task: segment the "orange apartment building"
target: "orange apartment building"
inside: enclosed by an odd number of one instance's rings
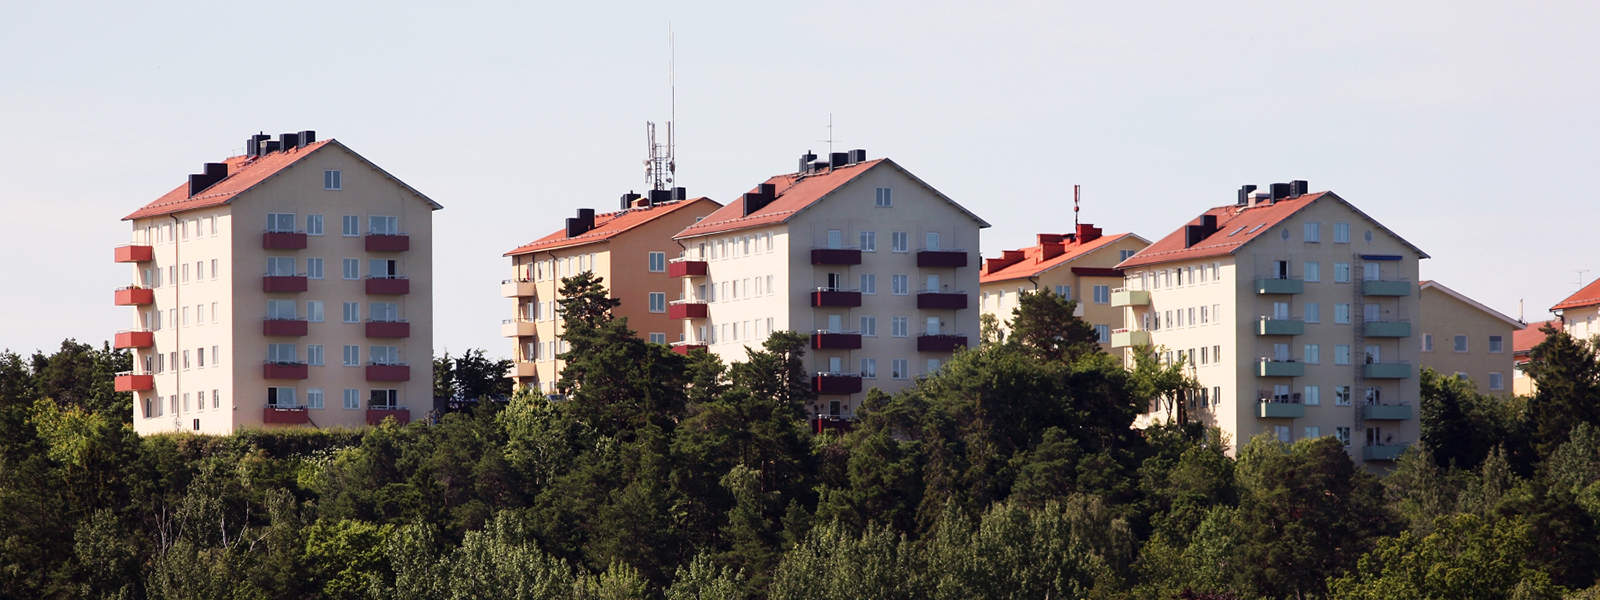
[[[1104,235],[1101,229],[1089,224],[1078,224],[1072,234],[1037,234],[1037,245],[1016,250],[1005,250],[1000,257],[985,259],[980,271],[980,313],[995,317],[1003,333],[1009,334],[1009,322],[1019,303],[1020,293],[1046,289],[1077,303],[1075,314],[1095,329],[1103,349],[1109,352],[1112,332],[1123,327],[1124,310],[1111,305],[1111,290],[1122,287],[1123,273],[1114,266],[1149,245],[1150,241],[1131,233]]]
[[[129,265],[132,284],[115,290],[114,304],[133,308],[131,329],[115,334],[115,347],[134,351],[134,371],[116,375],[115,390],[134,393],[134,427],[141,434],[181,431],[221,434],[270,425],[358,427],[394,418],[403,423],[431,408],[432,286],[431,217],[441,206],[334,139],[318,141],[313,130],[247,138],[245,154],[205,165],[203,172],[122,219],[131,223],[131,242],[115,249],[115,261]]]
[[[601,278],[613,297],[621,301],[614,314],[627,319],[629,327],[651,342],[665,344],[675,340],[680,326],[668,317],[669,299],[675,296],[679,284],[668,275],[668,258],[682,251],[671,236],[722,206],[706,197],[688,199],[682,187],[669,190],[654,190],[643,196],[629,193],[622,197],[620,211],[598,214],[592,209],[580,209],[575,217],[567,218],[565,227],[504,254],[511,259],[512,277],[501,282],[502,297],[515,299],[513,318],[502,320],[502,336],[513,339],[513,366],[509,374],[518,389],[534,389],[546,394],[553,393],[563,365],[556,356],[566,350],[557,309],[562,279],[589,270]]]

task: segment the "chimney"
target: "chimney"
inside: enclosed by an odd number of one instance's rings
[[[193,197],[227,177],[228,169],[226,163],[205,163],[202,173],[189,175],[189,197]]]
[[[866,151],[863,149],[854,149],[849,151],[849,160],[850,164],[858,164],[866,161]]]
[[[1252,207],[1259,206],[1268,203],[1270,196],[1269,192],[1261,191],[1250,192],[1249,201],[1249,206]]]
[[[1036,235],[1036,240],[1039,245],[1043,245],[1053,243],[1061,243],[1068,238],[1067,234],[1057,234],[1041,233]]]
[[[570,238],[575,237],[583,233],[579,219],[575,217],[570,217],[565,219],[565,227],[566,237]]]
[[[748,216],[771,203],[775,198],[775,184],[763,183],[754,191],[744,194],[743,215]]]
[[[1194,246],[1218,231],[1217,219],[1216,215],[1206,214],[1201,217],[1199,224],[1190,224],[1185,226],[1185,249]]]
[[[1305,195],[1308,193],[1308,181],[1304,180],[1294,180],[1290,182],[1290,197],[1297,197]]]
[[[653,206],[657,204],[668,202],[671,198],[672,194],[670,190],[649,190],[648,195],[649,199],[648,206]]]
[[[299,141],[299,137],[297,133],[282,133],[279,137],[280,148],[286,151],[292,149],[299,148],[301,145]]]
[[[1062,236],[1049,234],[1040,234],[1041,239],[1049,235],[1055,238],[1053,241],[1047,241],[1041,240],[1040,246],[1041,252],[1039,257],[1039,261],[1045,261],[1061,255],[1065,253],[1065,244],[1062,240]]]
[[[1087,243],[1101,237],[1102,233],[1102,229],[1095,227],[1091,224],[1084,223],[1076,226],[1076,242],[1080,244]]]
[[[620,196],[620,207],[622,210],[626,210],[632,207],[634,201],[641,196],[631,191]]]
[[[577,213],[577,217],[580,221],[585,232],[593,229],[595,224],[595,210],[591,208],[580,208]]]
[[[246,156],[257,157],[263,154],[262,143],[271,138],[270,136],[259,133],[248,137],[246,144]]]
[[[1270,201],[1275,204],[1278,201],[1289,197],[1290,188],[1290,184],[1286,183],[1273,183],[1270,187]]]
[[[671,200],[678,201],[686,200],[687,198],[686,188],[682,187],[674,187],[672,190]]]
[[[1257,189],[1257,185],[1247,185],[1249,184],[1240,186],[1237,195],[1237,205],[1242,206],[1248,205],[1251,192],[1253,192]]]
[[[282,147],[280,142],[276,140],[267,139],[262,142],[262,155],[280,151]]]
[[[316,141],[316,132],[313,130],[303,130],[298,133],[298,141],[301,147],[309,145]]]
[[[835,152],[830,154],[830,164],[832,168],[837,168],[845,166],[848,164],[848,153],[844,152]]]
[[[813,162],[817,160],[817,155],[808,150],[805,154],[800,155],[797,173],[804,173],[814,168]]]

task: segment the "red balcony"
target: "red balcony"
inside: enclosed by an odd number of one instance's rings
[[[814,390],[817,394],[854,394],[862,391],[862,379],[858,374],[844,373],[816,373],[813,378]]]
[[[307,248],[307,234],[300,232],[269,232],[263,233],[261,248],[271,250],[298,250]]]
[[[917,293],[917,308],[922,309],[964,309],[968,307],[968,300],[966,292],[942,292],[925,291]]]
[[[400,425],[405,425],[410,422],[411,416],[410,410],[403,407],[385,408],[373,407],[366,410],[366,421],[368,425],[375,426],[380,425],[386,418],[393,418]]]
[[[366,293],[370,295],[403,295],[409,293],[409,279],[403,278],[367,278],[365,282]]]
[[[925,268],[958,268],[968,266],[969,255],[966,251],[958,250],[919,250],[917,254],[917,266]]]
[[[705,302],[689,301],[676,301],[668,305],[668,318],[675,319],[707,318],[707,306]]]
[[[692,260],[678,259],[668,263],[668,274],[672,277],[694,277],[705,276],[708,272],[708,262],[701,260]]]
[[[279,337],[299,337],[308,335],[308,324],[307,320],[291,319],[276,319],[268,318],[263,321],[263,335]]]
[[[146,348],[152,347],[154,343],[154,336],[152,331],[136,330],[134,331],[127,331],[117,332],[114,337],[114,348],[119,349]]]
[[[812,249],[811,254],[811,265],[857,265],[862,263],[861,251],[857,249]]]
[[[154,300],[153,289],[133,286],[116,289],[114,295],[114,304],[118,306],[135,306],[152,304]]]
[[[410,333],[409,323],[405,321],[367,321],[365,325],[366,332],[366,336],[370,338],[408,338]]]
[[[704,344],[680,343],[676,343],[671,346],[671,350],[676,353],[687,356],[693,351],[697,349],[702,350],[706,350],[707,346]]]
[[[365,238],[365,250],[371,252],[402,252],[409,251],[409,234],[368,234]]]
[[[308,366],[304,363],[280,363],[268,362],[263,364],[263,378],[270,380],[304,380],[308,378]]]
[[[302,275],[294,276],[277,276],[269,275],[263,277],[263,291],[267,293],[294,293],[307,291],[308,287],[307,277]]]
[[[143,374],[120,373],[115,376],[114,383],[114,391],[119,392],[142,391],[152,390],[154,386],[154,380],[153,375]]]
[[[969,344],[965,335],[942,334],[918,335],[917,342],[917,348],[919,352],[953,352],[958,348],[965,347]]]
[[[410,375],[409,365],[401,364],[371,364],[366,367],[366,380],[370,382],[402,382],[409,381]]]
[[[811,303],[812,307],[858,307],[862,305],[862,292],[833,289],[818,289],[812,293]]]
[[[115,262],[122,263],[126,263],[141,262],[153,260],[153,250],[152,246],[146,245],[127,245],[114,248],[114,254]]]
[[[823,350],[841,350],[860,349],[862,345],[862,339],[860,333],[846,332],[828,332],[820,331],[812,334],[812,345],[814,349]]]
[[[309,414],[305,407],[284,407],[266,406],[263,410],[263,424],[290,425],[304,425],[310,423]]]

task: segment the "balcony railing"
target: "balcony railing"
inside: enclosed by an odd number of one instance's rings
[[[814,391],[818,394],[827,394],[834,395],[859,393],[862,389],[862,377],[857,373],[827,372],[816,372],[813,377]]]
[[[1258,322],[1257,335],[1264,336],[1292,336],[1303,335],[1305,331],[1304,321],[1284,318],[1281,319],[1261,316]]]
[[[968,346],[968,338],[964,335],[948,333],[925,333],[917,336],[917,351],[922,352],[953,352],[957,349]]]
[[[122,263],[126,263],[143,262],[153,260],[153,247],[149,245],[130,244],[114,248],[114,256],[115,262]]]
[[[1301,418],[1305,417],[1305,406],[1297,401],[1264,401],[1258,402],[1258,409],[1257,413],[1259,418],[1284,418],[1288,419]]]
[[[304,273],[296,275],[282,275],[270,274],[264,275],[262,281],[264,293],[295,293],[308,291],[308,278]]]
[[[857,265],[862,263],[861,250],[856,248],[816,248],[811,251],[811,265]]]
[[[515,279],[507,279],[501,281],[501,293],[502,297],[510,298],[517,297],[530,297],[536,295],[536,286],[535,282],[531,280]]]
[[[263,320],[263,335],[279,337],[299,337],[308,335],[308,320],[291,317],[287,318],[281,318],[269,317]]]
[[[118,306],[138,306],[152,304],[154,300],[154,293],[152,289],[138,286],[129,286],[115,290],[114,295],[114,304]]]
[[[705,276],[708,272],[708,265],[707,261],[700,259],[693,259],[685,257],[681,257],[668,261],[668,275],[671,277],[698,277]]]
[[[1363,325],[1363,333],[1364,337],[1381,338],[1403,338],[1411,336],[1411,324],[1407,321],[1366,321]]]
[[[959,268],[969,266],[969,255],[967,251],[958,249],[946,250],[923,249],[917,252],[917,266],[923,268]]]
[[[113,347],[117,349],[125,349],[146,348],[154,346],[154,335],[152,331],[146,330],[131,330],[129,331],[120,331],[115,334]]]
[[[409,250],[409,235],[402,233],[370,233],[365,236],[365,250],[369,252],[403,252]]]
[[[1412,406],[1408,404],[1367,404],[1362,406],[1362,418],[1366,420],[1408,420],[1412,418]]]
[[[519,318],[517,319],[503,319],[501,325],[501,333],[502,337],[519,337],[536,335],[537,329],[537,324],[533,321]]]
[[[271,380],[277,379],[292,380],[303,380],[309,378],[308,365],[303,362],[279,361],[269,361],[263,364],[263,378]]]
[[[862,303],[862,294],[858,289],[818,287],[811,293],[811,307],[859,307]]]
[[[1146,306],[1150,304],[1151,298],[1151,293],[1147,290],[1129,290],[1125,288],[1117,288],[1112,290],[1111,297],[1111,303],[1113,307]]]
[[[410,327],[409,322],[402,320],[370,320],[365,323],[365,333],[368,338],[382,338],[389,339],[408,338],[410,334]]]
[[[1112,331],[1111,340],[1111,345],[1116,348],[1146,346],[1150,345],[1151,339],[1149,331],[1141,330],[1118,329]]]
[[[116,373],[114,380],[114,390],[118,392],[143,391],[154,389],[154,377],[150,374],[136,374],[130,371]]]
[[[1401,362],[1371,362],[1363,365],[1363,377],[1371,379],[1405,379],[1411,377],[1413,370],[1409,363]]]
[[[840,350],[861,349],[862,339],[860,332],[850,331],[840,331],[818,330],[812,334],[812,348],[820,350]]]
[[[689,355],[695,350],[707,350],[707,345],[700,342],[675,342],[671,344],[671,350],[676,353],[683,355]]]
[[[922,290],[917,293],[917,308],[922,309],[966,309],[968,305],[968,297],[965,291],[939,290]]]
[[[368,277],[365,281],[365,292],[370,295],[403,295],[409,293],[409,279],[403,276],[393,276],[391,277]]]
[[[1397,297],[1403,297],[1411,294],[1412,282],[1408,281],[1388,280],[1363,280],[1361,283],[1363,295],[1368,296]]]
[[[400,382],[409,381],[410,375],[410,368],[408,364],[402,363],[371,363],[366,368],[366,380],[370,382]]]
[[[677,300],[669,303],[667,312],[670,319],[695,319],[706,318],[708,315],[708,306],[706,302],[698,300]]]
[[[1304,290],[1304,281],[1299,279],[1277,278],[1257,278],[1255,282],[1256,293],[1262,295],[1287,295],[1302,294]]]
[[[1409,444],[1394,444],[1368,445],[1363,447],[1363,460],[1368,461],[1396,461],[1405,450]]]
[[[302,425],[310,423],[309,414],[306,407],[302,406],[278,406],[268,405],[263,408],[263,423],[281,425]]]
[[[405,425],[409,423],[411,419],[411,411],[407,408],[403,406],[375,406],[367,408],[366,415],[366,423],[371,426],[376,426],[381,424],[386,419],[394,419],[398,425]]]
[[[298,250],[307,248],[307,234],[303,232],[289,231],[265,231],[262,236],[262,248],[270,250]]]
[[[1271,360],[1263,359],[1258,364],[1257,375],[1261,377],[1301,377],[1305,375],[1305,363],[1292,360]]]

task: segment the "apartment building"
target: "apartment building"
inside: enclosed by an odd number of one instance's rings
[[[513,318],[502,321],[502,335],[513,340],[513,366],[509,374],[517,387],[553,394],[563,365],[556,357],[567,349],[561,338],[562,324],[556,309],[561,296],[561,279],[587,271],[595,273],[620,303],[613,314],[627,319],[629,326],[650,342],[666,344],[675,339],[682,327],[668,316],[668,298],[676,297],[680,283],[668,275],[668,258],[679,255],[681,248],[671,239],[674,234],[722,206],[706,197],[688,199],[684,188],[651,191],[648,195],[623,194],[618,211],[598,214],[591,208],[580,209],[575,217],[566,218],[565,227],[505,253],[511,260],[512,278],[502,282],[502,297],[515,299]]]
[[[1420,364],[1443,374],[1469,379],[1482,393],[1505,394],[1511,389],[1509,379],[1514,373],[1513,351],[1511,345],[1514,333],[1524,328],[1524,324],[1435,281],[1425,279],[1419,287]]]
[[[1586,341],[1600,335],[1600,302],[1600,278],[1583,287],[1552,307],[1550,311],[1557,315],[1562,324],[1562,328],[1570,335],[1578,339]]]
[[[669,314],[683,323],[679,349],[703,347],[730,362],[746,360],[746,347],[759,347],[772,331],[790,330],[810,335],[811,346],[805,360],[820,400],[810,408],[820,422],[852,419],[865,389],[875,387],[891,393],[909,385],[914,378],[937,370],[958,349],[977,339],[978,230],[988,224],[890,159],[867,160],[865,150],[835,153],[822,160],[810,153],[801,156],[796,172],[777,175],[676,235],[685,253],[670,263],[669,274],[682,279],[682,293],[669,305]]]
[[[1255,192],[1255,186],[1241,187],[1235,203],[1212,208],[1118,265],[1125,273],[1125,286],[1112,292],[1112,305],[1124,308],[1127,330],[1113,334],[1114,347],[1153,346],[1165,362],[1180,361],[1200,385],[1183,399],[1194,419],[1227,432],[1233,452],[1257,434],[1269,433],[1284,441],[1328,435],[1338,436],[1355,459],[1379,464],[1393,460],[1418,437],[1418,345],[1412,329],[1419,314],[1417,285],[1418,261],[1428,255],[1332,192],[1308,193],[1306,181],[1270,185],[1270,192]],[[1168,418],[1162,406],[1152,406],[1143,422]]]
[[[1104,235],[1101,229],[1090,224],[1078,224],[1073,233],[1057,234],[1037,233],[1035,246],[1002,252],[1001,257],[985,259],[980,269],[979,313],[994,316],[1004,334],[1010,333],[1009,322],[1019,304],[1020,294],[1038,290],[1048,290],[1076,302],[1075,314],[1095,328],[1104,350],[1110,351],[1111,332],[1122,327],[1124,309],[1113,307],[1110,302],[1111,290],[1122,285],[1124,273],[1114,267],[1148,245],[1150,241],[1131,233]]]
[[[1515,366],[1513,378],[1513,394],[1519,396],[1531,396],[1536,392],[1537,386],[1533,378],[1525,372],[1524,367],[1531,359],[1531,350],[1545,340],[1548,336],[1543,330],[1547,325],[1557,331],[1563,330],[1563,323],[1558,319],[1529,323],[1526,327],[1513,333],[1513,359]]]
[[[134,429],[141,434],[180,431],[220,434],[265,426],[357,427],[392,418],[405,422],[432,409],[432,290],[431,217],[441,206],[334,139],[318,141],[313,130],[248,137],[244,154],[204,165],[203,172],[122,219],[131,223],[131,242],[115,249],[115,261],[130,265],[131,285],[115,290],[115,305],[133,307],[132,328],[115,334],[115,347],[134,351],[134,371],[116,375],[115,390],[134,393]]]

